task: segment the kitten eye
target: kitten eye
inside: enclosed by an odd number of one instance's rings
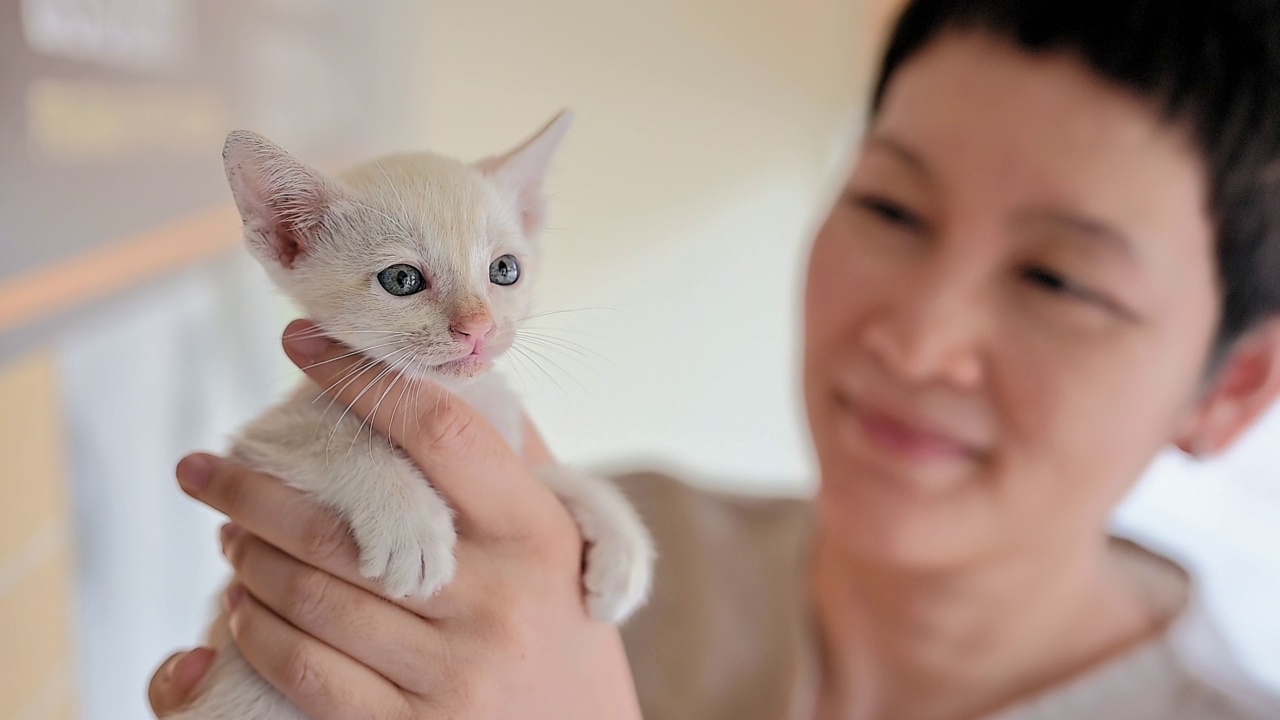
[[[377,276],[379,283],[389,293],[395,296],[409,296],[427,289],[427,283],[421,271],[411,265],[403,264],[395,264],[381,271]]]
[[[498,258],[491,263],[489,270],[489,276],[492,283],[502,286],[508,286],[514,284],[517,280],[519,276],[519,267],[515,256],[508,254]]]

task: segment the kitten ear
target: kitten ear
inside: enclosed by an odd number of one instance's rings
[[[533,239],[541,230],[545,219],[546,205],[542,190],[543,183],[551,161],[571,123],[574,114],[566,109],[553,118],[543,129],[514,149],[502,155],[486,158],[477,162],[476,167],[514,192],[521,214],[522,224],[526,237]]]
[[[250,248],[262,260],[277,263],[287,269],[292,268],[296,260],[310,251],[316,228],[322,223],[329,208],[339,194],[338,188],[321,174],[298,161],[285,151],[256,133],[240,130],[228,134],[222,154],[229,184],[244,225]]]

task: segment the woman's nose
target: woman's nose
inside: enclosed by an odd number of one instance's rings
[[[940,382],[964,388],[980,383],[983,366],[982,338],[983,314],[980,304],[961,288],[940,288],[935,285],[932,289],[906,289],[887,301],[865,326],[862,340],[866,348],[887,370],[905,383],[918,384]]]

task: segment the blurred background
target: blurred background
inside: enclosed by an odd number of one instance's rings
[[[173,649],[199,639],[225,571],[214,541],[218,518],[183,497],[172,478],[172,466],[188,450],[223,448],[231,431],[293,385],[295,374],[279,350],[279,333],[293,313],[243,252],[218,154],[224,134],[235,126],[256,129],[322,169],[390,150],[428,148],[469,159],[511,146],[565,106],[578,116],[549,183],[552,205],[540,291],[541,331],[557,340],[534,361],[507,367],[555,451],[567,461],[606,468],[666,466],[704,483],[746,492],[807,493],[813,478],[797,391],[798,290],[807,241],[858,128],[864,85],[891,0],[652,0],[643,4],[572,0],[389,0],[357,4],[323,0],[0,0],[0,720],[80,717],[105,720],[146,717],[145,684],[154,666]],[[1172,553],[1199,573],[1233,643],[1252,671],[1280,689],[1280,433],[1280,414],[1272,413],[1232,454],[1203,464],[1162,457],[1117,516],[1117,530]]]

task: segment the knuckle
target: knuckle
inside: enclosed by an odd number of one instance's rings
[[[228,561],[232,567],[238,571],[243,569],[245,565],[247,552],[247,547],[252,540],[252,538],[241,537],[235,538],[230,538],[226,541],[225,548],[225,554]]]
[[[247,496],[249,492],[249,485],[245,480],[245,469],[234,462],[220,462],[215,464],[210,483],[210,495],[214,500],[218,509],[234,519],[239,516],[243,508],[247,506]]]
[[[456,407],[443,407],[437,412],[429,412],[424,425],[426,440],[430,448],[436,452],[457,454],[468,450],[475,442],[478,428],[473,414],[455,406]]]
[[[375,709],[372,716],[373,720],[412,720],[416,717],[412,709],[407,702],[400,702],[388,707]]]
[[[304,540],[304,550],[310,559],[322,562],[333,560],[341,556],[350,540],[350,535],[346,526],[335,518],[321,518],[316,522],[308,523]]]
[[[282,680],[300,696],[316,698],[325,696],[328,692],[326,677],[314,652],[308,645],[300,643],[295,645],[285,655],[284,665],[281,671]]]
[[[536,619],[534,601],[529,598],[528,593],[519,591],[505,584],[490,589],[490,596],[486,606],[486,620],[484,624],[487,630],[488,641],[505,650],[518,650],[528,645],[532,628]]]
[[[291,573],[290,577],[286,580],[283,601],[285,611],[296,624],[303,627],[313,627],[322,623],[328,617],[333,600],[333,584],[327,575],[308,566],[304,566]]]
[[[481,689],[481,684],[470,668],[459,668],[453,667],[448,675],[448,682],[443,684],[439,699],[444,706],[450,710],[449,715],[459,717],[481,717],[474,712],[478,697],[482,694]]]

